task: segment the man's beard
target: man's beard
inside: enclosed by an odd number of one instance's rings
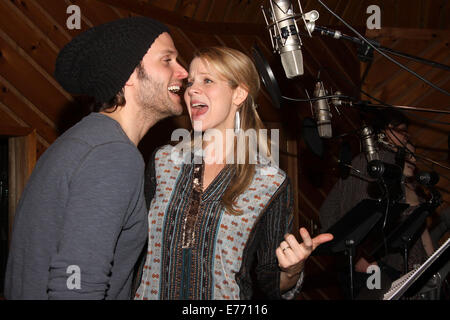
[[[162,82],[158,82],[152,79],[143,67],[138,67],[138,74],[139,84],[136,96],[136,101],[142,108],[146,117],[152,118],[156,117],[160,120],[170,116],[179,115],[183,112],[180,106],[179,106],[169,98],[166,85]]]

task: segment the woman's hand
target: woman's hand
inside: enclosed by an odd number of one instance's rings
[[[289,278],[297,276],[303,271],[304,265],[306,260],[317,247],[321,244],[333,240],[333,235],[329,233],[321,234],[311,239],[311,238],[308,232],[305,228],[300,228],[300,234],[303,241],[299,243],[293,234],[285,234],[285,240],[281,242],[279,246],[276,250],[276,254],[280,268],[286,275]]]

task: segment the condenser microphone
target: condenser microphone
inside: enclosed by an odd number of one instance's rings
[[[329,105],[326,99],[319,99],[313,103],[313,109],[314,117],[316,121],[319,134],[320,138],[332,138],[332,131],[331,120],[332,116]],[[327,95],[322,82],[318,81],[316,84],[314,92],[314,97],[323,97]]]
[[[304,74],[303,59],[301,48],[302,42],[299,34],[299,30],[295,18],[300,15],[294,14],[293,6],[290,0],[270,0],[270,13],[271,24],[267,19],[263,8],[263,12],[268,26],[273,48],[281,57],[281,62],[287,78],[291,79]]]
[[[364,125],[361,131],[361,142],[363,150],[366,156],[367,161],[370,162],[374,160],[379,160],[378,147],[377,142],[375,138],[375,134],[373,130],[370,126],[366,125]]]

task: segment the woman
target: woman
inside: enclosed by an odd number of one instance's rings
[[[425,204],[425,199],[420,196],[420,189],[415,179],[416,163],[416,159],[414,155],[415,147],[408,141],[405,146],[408,150],[405,159],[403,170],[404,202],[410,206],[405,211],[401,213],[396,225],[398,227],[416,210],[421,210],[421,206]],[[363,258],[360,259],[354,268],[360,272],[367,272],[367,268],[371,265],[378,265],[382,272],[382,288],[383,293],[390,288],[391,284],[405,273],[404,266],[405,262],[402,252],[389,253],[382,257],[377,261],[369,262]],[[410,271],[425,261],[434,251],[429,231],[424,223],[419,231],[421,235],[414,236],[408,248],[408,271]],[[363,287],[357,299],[366,299],[381,298],[381,293]],[[415,294],[413,299],[423,299],[419,294]]]
[[[238,50],[222,47],[206,48],[197,53],[190,65],[188,83],[184,96],[195,133],[214,131],[215,141],[201,140],[203,151],[215,143],[211,152],[198,156],[197,152],[189,153],[183,164],[173,161],[177,148],[166,146],[156,151],[148,179],[156,188],[149,212],[149,235],[148,250],[140,286],[135,296],[136,299],[252,299],[254,285],[250,272],[255,256],[258,287],[269,298],[292,298],[299,290],[302,280],[304,261],[319,244],[331,240],[332,235],[320,235],[312,240],[304,227],[299,230],[304,242],[299,243],[291,233],[292,222],[292,191],[286,174],[277,167],[269,166],[265,157],[251,158],[247,153],[253,146],[249,140],[242,144],[234,143],[236,139],[225,139],[230,130],[236,133],[239,142],[247,129],[260,130],[264,127],[256,112],[254,102],[260,87],[258,74],[251,60]],[[260,138],[257,146],[268,151],[269,141]],[[266,169],[270,167],[273,171],[268,175]],[[217,138],[217,132],[224,138]]]
[[[415,147],[409,142],[405,145],[409,151],[405,158],[405,162],[403,171],[404,179],[405,201],[410,207],[403,212],[400,218],[400,224],[411,214],[422,205],[424,204],[425,199],[419,195],[424,193],[422,192],[415,179],[416,164],[416,158],[414,157]],[[429,231],[425,223],[422,227],[420,238],[415,241],[409,249],[408,260],[408,270],[411,270],[418,265],[422,264],[434,251],[432,242]],[[398,272],[403,273],[404,269],[404,262],[401,254],[391,254],[381,260],[384,262],[398,271]]]

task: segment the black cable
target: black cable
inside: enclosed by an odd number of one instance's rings
[[[423,121],[432,123],[446,125],[450,125],[450,122],[446,122],[432,119],[420,117],[413,113],[418,111],[401,109],[401,111],[403,111],[410,112],[413,117],[417,119],[419,119]],[[387,107],[393,108],[396,109],[400,109],[383,101],[372,96],[361,89],[360,88],[360,92],[370,98]]]
[[[450,66],[439,63],[421,58],[415,57],[411,55],[393,50],[394,49],[381,47],[379,49],[383,51],[389,52],[390,54],[398,56],[415,61],[424,64],[430,65],[431,67],[438,68],[442,69],[446,71],[450,71]]]
[[[383,185],[386,191],[386,200],[387,202],[386,207],[383,224],[382,227],[383,233],[384,231],[386,226],[389,206],[390,203],[389,198],[389,190],[386,183],[385,183],[384,179],[381,179]]]
[[[385,232],[386,222],[387,224],[387,218],[389,210],[390,201],[389,200],[389,190],[386,183],[385,183],[384,179],[381,179],[382,185],[384,186],[386,194],[385,196],[386,200],[386,208],[384,216],[384,219],[381,232],[382,232],[383,243],[386,257],[388,255],[387,238],[387,236]]]
[[[384,105],[395,109],[400,109],[398,108],[372,96],[345,78],[339,70],[329,67],[325,67],[321,66],[319,70],[324,70],[329,69],[336,75],[356,89],[363,94],[379,103]],[[421,117],[414,115],[416,114],[413,113],[418,111],[411,110],[407,110],[401,109],[401,111],[405,111],[410,113],[414,118],[419,119],[422,121],[433,123],[433,124],[450,125],[450,122],[446,122],[427,118]]]
[[[408,149],[404,143],[397,137],[391,128],[387,128],[390,132],[395,138],[401,144],[404,149],[406,153],[408,153],[414,157],[419,160],[429,168],[429,169],[434,170],[434,168],[426,163],[424,159],[421,159],[422,156],[418,154],[416,154]],[[450,181],[450,178],[449,178],[442,174],[439,175]],[[442,167],[448,170],[450,169],[444,166]]]
[[[410,69],[389,56],[380,50],[369,41],[356,30],[348,24],[348,23],[335,13],[320,0],[317,0],[321,5],[335,17],[339,20],[348,28],[358,36],[362,41],[366,42],[369,46],[387,59],[408,72],[415,76],[422,81],[426,83],[430,86],[444,94],[450,96],[450,93],[443,89],[437,86]]]
[[[324,96],[312,98],[304,99],[296,98],[292,98],[284,96],[281,96],[283,99],[291,101],[300,102],[309,102],[314,101],[331,98],[345,98],[349,99],[354,100],[353,98],[348,96],[342,95],[327,95],[329,96]]]

